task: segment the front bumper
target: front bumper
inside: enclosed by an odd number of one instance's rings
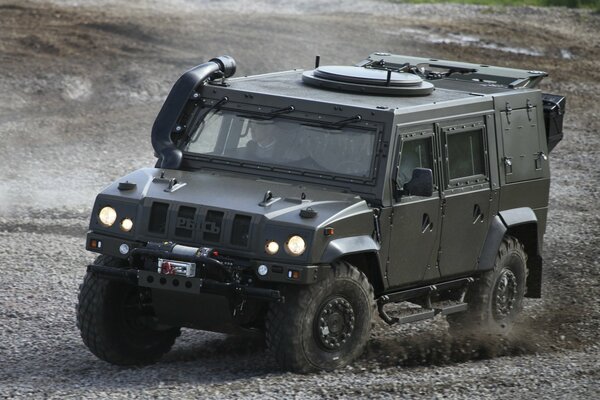
[[[134,261],[140,257],[161,258],[196,262],[199,268],[218,270],[227,267],[235,267],[242,266],[252,271],[254,280],[266,283],[312,284],[322,279],[330,267],[326,265],[299,265],[276,262],[271,262],[267,260],[257,260],[228,258],[224,263],[213,257],[209,257],[206,253],[199,254],[191,249],[202,250],[207,248],[196,248],[184,246],[177,246],[174,242],[158,243],[150,242],[146,243],[114,237],[90,231],[87,235],[86,244],[86,250],[123,259],[128,259],[131,265],[136,265]],[[268,271],[266,275],[260,275],[257,271],[260,265],[265,265]],[[175,247],[190,250],[174,253]],[[123,252],[124,247],[128,252]]]
[[[88,266],[88,271],[104,277],[110,279],[123,281],[133,285],[155,289],[165,290],[189,294],[210,294],[228,297],[238,296],[242,298],[249,298],[266,301],[283,302],[284,298],[281,294],[279,290],[264,288],[253,287],[232,282],[220,282],[209,279],[186,277],[175,275],[166,275],[156,272],[140,270],[131,268],[127,269],[92,264]]]

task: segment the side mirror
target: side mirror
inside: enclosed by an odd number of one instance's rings
[[[421,168],[415,168],[412,173],[412,177],[410,181],[404,185],[404,194],[428,197],[432,196],[433,192],[433,174],[431,169]]]

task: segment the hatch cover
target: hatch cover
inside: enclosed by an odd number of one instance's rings
[[[435,88],[431,83],[423,81],[421,77],[412,73],[396,72],[380,69],[367,68],[354,66],[323,66],[311,71],[304,72],[302,78],[304,83],[315,86],[333,90],[346,91],[373,94],[400,96],[421,96],[430,94]]]

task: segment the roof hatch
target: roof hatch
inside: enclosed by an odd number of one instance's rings
[[[310,71],[304,72],[302,78],[303,82],[309,85],[323,88],[333,90],[393,96],[420,96],[429,95],[434,89],[434,85],[425,81],[419,76],[415,74],[406,72],[397,72],[389,70],[371,68],[360,66],[322,66]]]

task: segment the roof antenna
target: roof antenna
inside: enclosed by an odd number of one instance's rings
[[[315,68],[316,70],[319,66],[320,62],[320,55],[316,55],[315,60]]]

